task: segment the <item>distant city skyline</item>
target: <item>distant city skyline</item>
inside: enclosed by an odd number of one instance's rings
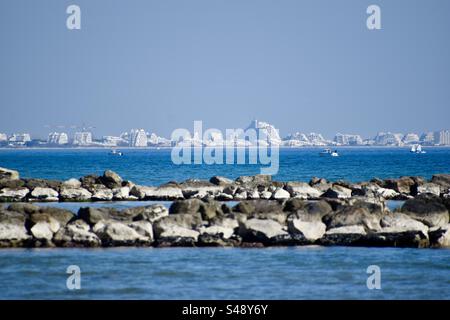
[[[2,44],[0,84],[3,90],[0,96],[0,133],[28,132],[34,137],[45,139],[50,131],[64,131],[45,126],[95,126],[94,136],[116,135],[134,128],[141,128],[169,137],[173,128],[188,128],[196,120],[202,120],[207,127],[222,129],[246,126],[250,118],[265,119],[276,125],[282,136],[297,132],[319,132],[329,139],[339,132],[372,137],[381,131],[387,132],[418,133],[447,129],[450,116],[450,39],[449,1],[387,0],[345,0],[337,1],[291,0],[169,1],[98,1],[76,0],[82,11],[81,30],[67,30],[66,23],[68,1],[25,1],[2,0],[0,4],[0,40]],[[366,26],[366,8],[375,3],[381,7],[382,30],[368,30]]]

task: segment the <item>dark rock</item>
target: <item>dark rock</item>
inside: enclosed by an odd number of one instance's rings
[[[449,213],[446,207],[438,197],[430,195],[423,195],[406,201],[401,208],[401,211],[409,216],[414,219],[421,222],[430,227],[435,227],[444,226],[449,223]]]
[[[224,177],[218,176],[212,176],[209,181],[213,184],[216,185],[220,186],[224,186],[232,184],[234,181],[230,179]]]
[[[122,186],[123,179],[116,173],[110,170],[106,170],[103,175],[103,176],[99,178],[99,181],[108,188],[113,189],[113,188],[117,188]]]
[[[409,177],[401,177],[398,179],[386,179],[384,182],[384,188],[391,189],[392,189],[400,193],[406,194],[410,194],[412,189],[415,184],[416,186],[416,182],[413,178]]]
[[[381,214],[376,212],[372,213],[366,208],[360,207],[347,206],[335,213],[332,213],[323,218],[326,224],[328,229],[351,226],[357,226],[355,225],[363,226],[366,230],[370,230],[377,231],[381,229],[380,222],[381,218],[382,218]]]

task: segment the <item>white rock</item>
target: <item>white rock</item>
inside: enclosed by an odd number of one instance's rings
[[[113,194],[113,198],[117,200],[124,200],[129,198],[130,197],[129,192],[130,192],[130,188],[125,186],[126,187],[115,188],[112,190]]]
[[[272,194],[272,198],[275,199],[289,199],[290,197],[290,193],[287,191],[281,188],[277,188],[277,190]]]
[[[70,188],[79,188],[81,187],[81,183],[78,179],[72,178],[63,182],[63,186]]]
[[[48,240],[48,241],[52,240],[54,233],[55,233],[60,229],[60,225],[56,220],[52,219],[51,218],[50,222],[42,221],[37,222],[30,230],[31,233],[34,237],[35,238],[39,240]]]
[[[136,221],[129,224],[127,225],[136,231],[139,234],[143,236],[148,238],[152,242],[154,238],[153,231],[153,227],[151,223],[147,221],[142,220],[140,221]]]
[[[243,224],[246,232],[250,231],[251,232],[257,232],[262,234],[269,239],[278,236],[284,236],[289,234],[283,230],[283,228],[281,224],[273,220],[269,220],[257,219],[253,218],[248,220]]]
[[[6,181],[14,180],[18,180],[19,178],[19,172],[14,170],[11,170],[6,168],[0,167],[0,180],[8,180]]]
[[[426,183],[418,186],[417,189],[418,194],[427,193],[433,194],[439,196],[440,194],[441,189],[439,185],[432,183]]]
[[[197,231],[175,225],[165,226],[163,233],[162,231],[159,235],[159,238],[191,238],[195,241],[197,241],[200,233]]]
[[[92,198],[93,200],[106,201],[112,200],[113,196],[113,191],[109,189],[98,189],[92,196]]]
[[[323,192],[310,186],[309,184],[301,182],[289,182],[286,187],[287,191],[291,194],[292,197],[302,198],[300,199],[316,198],[320,197]]]
[[[0,199],[3,198],[16,200],[20,200],[26,197],[26,196],[29,192],[29,189],[24,187],[20,187],[22,188],[4,188],[0,190]]]
[[[398,212],[395,213],[391,213],[386,215],[382,218],[381,223],[382,228],[380,232],[385,233],[397,233],[409,231],[421,231],[426,236],[428,232],[428,227],[422,223],[409,217],[408,215]]]
[[[135,185],[131,190],[130,193],[140,199],[146,199],[144,198],[155,199],[183,199],[184,197],[181,189],[174,187],[151,187]]]
[[[137,241],[142,241],[146,242],[150,241],[149,237],[145,237],[140,234],[134,229],[120,222],[110,220],[106,221],[103,220],[94,225],[93,230],[101,240],[107,243],[118,244],[131,244]]]
[[[272,196],[272,192],[268,191],[264,191],[260,193],[260,197],[261,199],[265,199],[267,200],[271,198]]]
[[[53,189],[49,188],[36,187],[31,193],[31,196],[36,199],[50,201],[58,201],[58,197],[59,195],[57,191]]]
[[[65,200],[87,200],[91,199],[92,195],[89,191],[83,188],[62,188],[60,192],[60,197]]]
[[[26,228],[22,225],[12,224],[6,224],[0,223],[0,241],[4,240],[9,241],[14,240],[21,241],[29,239],[30,237],[27,233],[27,232]]]
[[[303,236],[307,240],[313,242],[318,239],[322,238],[326,231],[326,225],[320,221],[308,222],[302,221],[299,219],[294,219],[289,222],[288,228],[291,234],[299,234]]]

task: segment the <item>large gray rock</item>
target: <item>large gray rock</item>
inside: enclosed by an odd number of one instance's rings
[[[20,188],[14,189],[8,188],[4,188],[0,190],[0,202],[12,202],[24,200],[28,194],[30,190],[28,188],[22,187]]]
[[[101,240],[103,246],[122,246],[145,245],[151,245],[152,240],[149,236],[144,236],[136,231],[135,229],[121,222],[109,220],[103,220],[94,225],[93,231]]]
[[[436,174],[432,176],[431,182],[436,184],[440,186],[441,190],[441,193],[448,193],[450,188],[450,174]]]
[[[293,219],[288,222],[288,228],[289,232],[292,236],[294,238],[299,241],[307,243],[313,243],[317,240],[323,237],[326,231],[326,225],[320,221],[303,221],[299,219]]]
[[[308,184],[303,182],[288,182],[286,185],[286,189],[290,194],[293,197],[297,197],[303,199],[312,199],[320,197],[323,192],[317,189],[312,187]]]
[[[30,238],[24,225],[13,223],[6,223],[0,222],[0,247],[19,247],[24,245]]]
[[[243,213],[248,215],[255,213],[266,213],[281,212],[283,211],[283,207],[280,203],[276,201],[258,200],[245,200],[247,201],[242,201],[237,204],[233,207],[233,211]]]
[[[414,185],[416,185],[416,180],[412,177],[401,177],[397,179],[385,179],[384,184],[385,188],[390,189],[392,189],[399,193],[410,194]]]
[[[35,187],[31,193],[31,197],[33,200],[46,201],[58,201],[59,199],[58,197],[59,195],[57,191],[53,189],[49,188]]]
[[[232,184],[233,184],[234,181],[230,179],[220,176],[214,176],[210,178],[210,182],[216,185],[221,186],[226,186]]]
[[[65,209],[53,207],[40,207],[38,211],[30,213],[29,220],[29,224],[33,225],[35,223],[42,221],[50,221],[50,218],[55,220],[62,226],[64,226],[71,221],[74,220],[75,216],[71,211]]]
[[[74,188],[76,189],[81,187],[81,183],[78,179],[72,178],[70,178],[62,183],[62,186],[68,188]]]
[[[90,231],[90,227],[87,223],[82,220],[75,220],[59,230],[54,236],[53,241],[57,246],[66,247],[97,247],[101,245],[101,242],[97,235]]]
[[[109,189],[100,189],[98,190],[97,190],[93,193],[92,198],[93,201],[109,201],[113,199],[113,191]]]
[[[12,170],[6,168],[0,167],[0,181],[4,181],[17,180],[19,179],[19,173],[18,171]]]
[[[273,193],[272,196],[272,198],[276,200],[289,199],[290,197],[290,193],[287,191],[281,188],[277,188]]]
[[[236,183],[243,185],[251,186],[256,185],[270,185],[272,181],[272,176],[268,175],[263,175],[259,174],[261,175],[249,176],[241,176],[236,179]]]
[[[78,212],[78,217],[86,222],[90,225],[94,225],[103,220],[114,220],[127,222],[131,222],[134,217],[130,211],[125,210],[121,211],[114,208],[105,207],[101,208],[85,207],[81,207]]]
[[[197,241],[200,234],[198,230],[202,224],[200,213],[192,214],[177,213],[160,219],[154,223],[153,228],[156,241],[158,246],[194,246]]]
[[[113,197],[114,200],[126,200],[130,199],[130,188],[127,186],[123,186],[125,187],[121,187],[112,189]]]
[[[441,191],[441,189],[439,185],[434,183],[425,183],[416,187],[416,194],[432,194],[438,196],[440,195]]]
[[[51,218],[50,217],[48,221],[40,221],[33,225],[30,230],[31,233],[36,240],[43,240],[49,242],[52,240],[53,236],[60,228],[61,227],[59,223],[55,219]]]
[[[259,219],[253,218],[248,220],[241,224],[239,230],[239,234],[245,242],[259,242],[265,245],[269,245],[286,244],[292,243],[293,241],[289,233],[284,230],[282,225],[274,220],[268,219]]]
[[[142,220],[138,221],[135,221],[131,223],[128,224],[129,227],[133,229],[139,234],[149,239],[150,242],[153,242],[154,239],[153,228],[152,224],[148,221]]]
[[[60,191],[60,200],[65,201],[86,201],[91,200],[92,194],[91,192],[84,188],[72,188],[62,187]]]
[[[352,195],[352,190],[348,188],[338,185],[333,185],[333,186],[323,193],[321,196],[327,198],[336,198],[341,199],[350,198]]]
[[[324,220],[327,225],[328,229],[350,226],[360,226],[368,230],[377,231],[381,229],[380,222],[381,218],[381,214],[377,213],[371,213],[367,208],[361,207],[350,206],[346,206],[340,210],[325,217]]]
[[[421,222],[430,227],[435,227],[444,226],[449,223],[449,213],[447,209],[444,204],[442,204],[440,199],[436,197],[426,196],[422,196],[424,197],[419,197],[405,201],[405,202],[401,208],[401,211],[409,216],[414,219]]]
[[[135,196],[141,200],[172,200],[183,199],[184,197],[181,189],[177,187],[169,187],[171,186],[163,187],[151,187],[135,185],[132,188],[130,192],[131,195]]]
[[[103,176],[99,178],[102,184],[111,189],[121,187],[123,179],[116,173],[110,170],[106,170],[103,175]]]

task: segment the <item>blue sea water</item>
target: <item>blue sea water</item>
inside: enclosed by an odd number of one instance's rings
[[[321,247],[320,246],[254,249],[232,248],[170,248],[166,249],[144,248],[72,249],[0,249],[0,299],[298,299],[450,299],[450,250],[378,248]],[[23,177],[66,179],[92,173],[100,174],[107,169],[115,170],[124,178],[142,184],[154,185],[173,180],[180,181],[190,178],[207,179],[215,174],[232,178],[259,173],[259,167],[246,165],[174,165],[170,160],[170,150],[125,150],[125,157],[110,156],[107,150],[0,150],[0,166],[19,170]],[[308,180],[314,175],[332,180],[343,179],[354,181],[410,175],[419,175],[429,178],[433,173],[450,172],[450,148],[428,148],[426,154],[412,154],[406,149],[380,148],[339,148],[340,157],[335,158],[319,156],[319,149],[284,149],[280,151],[280,170],[275,180]],[[66,270],[69,265],[78,265],[81,270],[81,290],[68,290],[66,286],[67,275]],[[381,290],[368,290],[366,283],[369,274],[365,271],[369,265],[378,265],[381,270]],[[108,204],[120,208],[143,204],[137,201]],[[80,205],[76,203],[54,204],[76,211]],[[106,206],[106,202],[89,205]]]
[[[191,178],[209,179],[211,176],[218,175],[235,178],[241,175],[259,174],[260,170],[260,165],[208,165],[204,164],[178,165],[173,164],[171,160],[171,151],[167,149],[147,149],[143,150],[125,149],[123,157],[109,155],[109,150],[102,149],[66,150],[45,150],[37,149],[14,150],[0,149],[0,166],[19,170],[22,176],[58,179],[67,179],[93,173],[100,174],[107,169],[115,170],[124,178],[140,184],[156,185],[170,181],[181,181]],[[283,181],[296,180],[307,181],[314,176],[324,177],[331,180],[343,179],[356,182],[370,179],[374,177],[386,178],[407,175],[419,175],[429,178],[433,173],[450,173],[450,148],[425,148],[427,154],[411,154],[407,148],[339,148],[340,157],[319,156],[320,149],[312,148],[302,149],[280,149],[280,164],[278,174],[273,178]]]

